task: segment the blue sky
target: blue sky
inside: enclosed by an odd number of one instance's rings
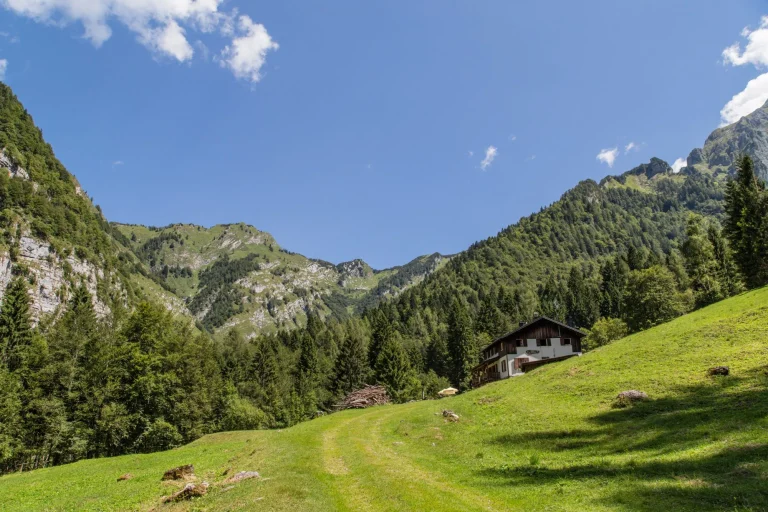
[[[672,163],[702,142],[722,122],[721,109],[730,120],[768,98],[768,23],[760,20],[768,11],[763,2],[612,2],[538,2],[534,5],[514,5],[509,1],[309,2],[221,2],[217,0],[0,0],[0,71],[34,117],[58,155],[112,221],[160,225],[182,221],[205,225],[242,221],[272,233],[283,247],[334,262],[361,257],[377,268],[401,264],[422,253],[455,253],[550,203],[581,180],[619,173],[656,156]]]

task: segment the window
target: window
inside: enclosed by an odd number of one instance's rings
[[[524,340],[520,339],[519,339],[515,341],[517,347],[526,347],[526,344]]]
[[[538,339],[537,341],[537,345],[538,347],[551,346],[551,340],[549,339]]]
[[[503,373],[507,371],[507,363],[506,359],[501,361],[501,372]]]
[[[571,345],[572,343],[571,339],[569,338],[564,338],[562,339],[561,340],[561,345]]]

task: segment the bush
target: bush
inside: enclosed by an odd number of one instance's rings
[[[147,426],[135,443],[134,447],[137,452],[148,453],[156,451],[166,450],[180,445],[183,440],[181,435],[175,427],[160,417]]]
[[[249,400],[235,395],[230,395],[226,400],[220,426],[222,430],[226,431],[239,430],[249,430],[265,428],[269,425],[269,420],[266,414]]]
[[[622,338],[628,335],[629,329],[627,325],[623,320],[616,318],[600,318],[588,332],[588,335],[584,338],[582,347],[584,351],[592,350],[605,345]]]

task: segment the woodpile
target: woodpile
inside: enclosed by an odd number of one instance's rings
[[[338,410],[351,409],[361,409],[373,406],[380,405],[389,404],[390,401],[384,386],[375,386],[369,385],[364,388],[352,392],[345,397],[340,403],[334,406]]]
[[[167,470],[162,477],[162,481],[171,480],[179,480],[195,476],[194,475],[194,466],[190,464],[191,465],[186,465]]]

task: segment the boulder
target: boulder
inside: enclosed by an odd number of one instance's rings
[[[453,422],[457,422],[459,419],[459,415],[458,415],[454,412],[450,410],[443,410],[442,413],[443,417],[447,419],[448,421]]]
[[[226,484],[230,484],[237,483],[244,480],[255,478],[260,478],[260,474],[255,471],[242,471],[238,473],[227,479],[222,483]]]
[[[642,391],[634,390],[622,391],[624,392],[619,393],[614,401],[613,406],[617,408],[622,408],[627,407],[637,402],[643,401],[648,399],[648,395]]]
[[[162,478],[163,481],[170,480],[179,480],[194,476],[194,465],[189,464],[170,469],[165,472]]]
[[[176,502],[204,496],[207,492],[209,486],[208,482],[203,482],[199,484],[187,483],[183,489],[168,496],[163,497],[161,501],[164,503]]]

